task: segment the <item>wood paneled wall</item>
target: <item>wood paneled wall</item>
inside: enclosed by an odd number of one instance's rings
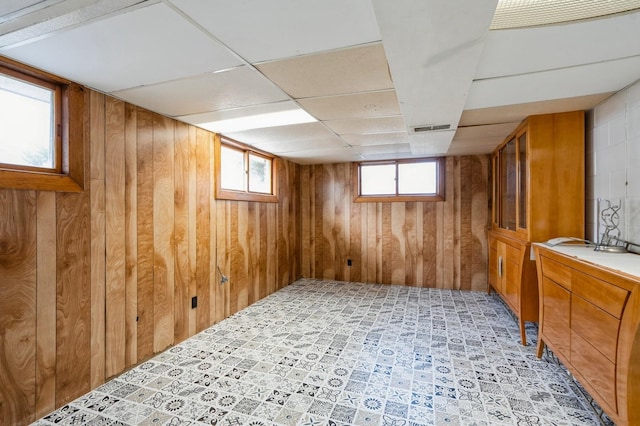
[[[429,287],[482,290],[486,288],[486,228],[488,220],[488,158],[483,156],[447,158],[446,201],[433,203],[352,203],[350,164],[304,166],[278,161],[280,202],[276,203],[213,200],[213,134],[85,89],[85,192],[77,193],[0,189],[0,424],[26,424],[103,383],[108,378],[223,319],[302,276],[355,281],[404,284]],[[231,280],[222,286],[218,267]],[[191,299],[197,295],[197,309],[191,309]]]
[[[489,158],[484,156],[447,157],[446,166],[446,200],[442,202],[353,203],[351,164],[339,164],[302,166],[300,171],[301,191],[302,274],[306,277],[453,289],[486,290],[487,228],[489,219],[488,200],[488,178]],[[352,266],[347,266],[347,259],[352,259]]]
[[[103,383],[109,377],[190,336],[292,282],[301,275],[299,263],[300,234],[298,181],[300,166],[284,161],[278,162],[280,203],[259,203],[213,200],[213,134],[92,91],[85,90],[86,191],[77,194],[0,189],[0,424],[24,425]],[[218,268],[229,277],[229,282],[221,286]],[[191,309],[191,298],[197,296],[197,309]]]

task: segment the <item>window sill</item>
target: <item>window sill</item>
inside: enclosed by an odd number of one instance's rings
[[[0,188],[9,188],[25,190],[40,190],[66,192],[82,192],[84,188],[82,184],[68,175],[52,173],[46,173],[27,171],[18,171],[14,170],[0,169]]]
[[[276,203],[279,201],[277,195],[267,194],[249,193],[237,191],[227,190],[216,188],[215,198],[219,200],[249,201],[256,202]]]
[[[416,195],[412,196],[408,195],[398,196],[388,196],[375,195],[371,196],[356,196],[353,201],[357,203],[378,202],[436,202],[445,200],[444,196],[435,195],[431,196],[420,196]]]

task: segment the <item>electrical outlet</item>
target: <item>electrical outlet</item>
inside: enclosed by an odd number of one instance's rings
[[[352,261],[351,259],[347,259],[347,266],[352,266]]]
[[[191,302],[191,308],[193,309],[197,308],[197,296],[193,296],[195,297],[192,297]]]

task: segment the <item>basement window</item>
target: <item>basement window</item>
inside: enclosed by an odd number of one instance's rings
[[[216,135],[215,157],[216,161],[216,199],[222,199],[269,202],[277,202],[275,156],[262,152],[236,141]]]
[[[354,179],[357,183],[357,192],[355,196],[355,202],[424,201],[444,201],[444,179],[445,173],[444,158],[427,158],[425,159],[398,160],[354,163]]]
[[[82,112],[83,99],[82,90],[77,86],[32,68],[4,58],[0,58],[0,187],[8,188],[65,191],[82,191],[84,179],[83,131],[82,126],[83,121]]]

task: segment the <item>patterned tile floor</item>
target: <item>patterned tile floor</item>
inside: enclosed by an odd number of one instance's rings
[[[496,296],[481,293],[302,279],[118,377],[42,419],[35,424],[166,425],[383,425],[593,425],[599,422],[578,389],[558,365],[535,357],[536,328],[529,327],[530,346],[520,346],[517,323]]]

